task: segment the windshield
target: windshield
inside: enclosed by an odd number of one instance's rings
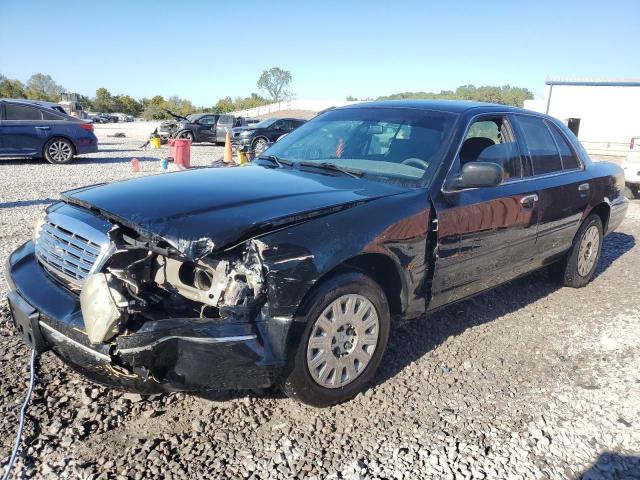
[[[252,127],[257,128],[266,128],[268,127],[276,121],[279,120],[276,118],[269,118],[256,123],[252,123]]]
[[[202,116],[202,114],[190,114],[186,116],[186,118],[190,123],[194,123],[196,120]]]
[[[457,115],[445,112],[405,108],[355,108],[334,110],[313,119],[284,137],[268,149],[268,154],[287,160],[323,163],[328,162],[344,168],[351,168],[376,176],[401,180],[419,180],[427,173],[433,174],[441,160],[443,149]]]

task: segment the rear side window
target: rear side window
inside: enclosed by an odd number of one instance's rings
[[[5,103],[5,116],[6,120],[42,120],[42,115],[41,111],[35,108],[23,105],[9,103]]]
[[[558,172],[562,171],[562,161],[554,138],[542,119],[536,117],[522,116],[517,116],[518,123],[523,133],[525,141],[529,151],[532,163],[534,175],[540,175]]]
[[[232,124],[233,122],[233,117],[232,117],[228,115],[221,115],[219,118],[217,123],[220,124]]]
[[[42,111],[43,119],[45,120],[56,121],[60,121],[64,119],[61,116],[51,112]]]
[[[552,125],[548,125],[549,128],[558,147],[562,159],[563,167],[566,170],[576,169],[580,167],[579,163],[573,151],[568,144],[564,137],[561,135],[556,127]]]

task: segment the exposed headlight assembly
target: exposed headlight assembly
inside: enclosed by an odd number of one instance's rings
[[[87,335],[91,343],[96,344],[106,341],[114,337],[119,331],[124,309],[128,306],[127,300],[119,291],[115,280],[110,274],[98,273],[87,276],[80,297],[81,309]]]

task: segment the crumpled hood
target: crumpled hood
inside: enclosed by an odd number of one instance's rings
[[[109,184],[83,188],[63,193],[63,200],[89,208],[97,209],[105,216],[146,235],[163,239],[187,257],[198,258],[250,238],[317,216],[348,208],[385,196],[406,192],[407,188],[339,175],[337,176],[286,168],[274,169],[256,165],[246,167],[193,169],[187,171],[151,176]]]

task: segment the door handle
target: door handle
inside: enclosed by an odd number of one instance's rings
[[[41,130],[48,130],[52,127],[46,126],[37,126],[34,128]]]
[[[588,183],[583,183],[578,186],[578,191],[582,194],[586,194],[588,191],[589,193],[590,186]]]
[[[538,200],[538,195],[536,194],[531,194],[521,198],[520,201],[521,205],[525,208],[532,208],[534,205]]]

